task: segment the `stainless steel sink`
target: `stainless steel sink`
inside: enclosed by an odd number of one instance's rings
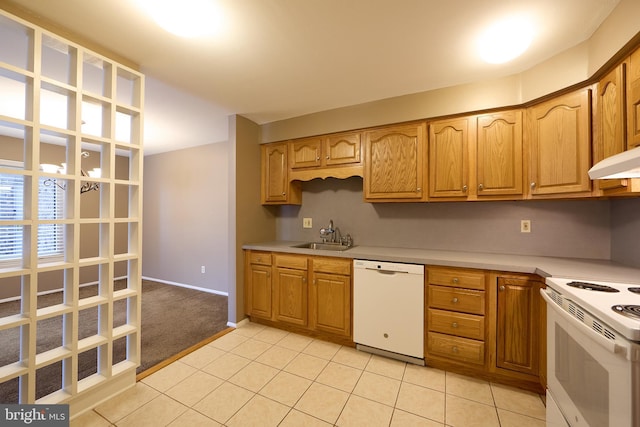
[[[348,250],[354,246],[349,246],[338,243],[328,243],[312,242],[308,242],[310,243],[305,243],[297,245],[291,246],[297,248],[301,248],[317,250],[342,251]]]

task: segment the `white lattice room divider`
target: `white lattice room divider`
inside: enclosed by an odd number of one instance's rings
[[[3,352],[15,351],[19,357],[0,367],[0,382],[17,389],[18,400],[3,403],[66,403],[99,389],[123,375],[134,376],[140,359],[141,256],[142,208],[142,136],[144,75],[0,9],[0,135],[11,137],[0,140],[0,159],[8,140],[21,145],[22,167],[0,167],[0,174],[23,178],[23,212],[14,219],[0,221],[0,225],[22,231],[22,257],[14,263],[0,263],[0,286],[18,285],[21,309],[0,319],[0,333],[18,335],[18,340],[0,343]],[[64,187],[64,215],[57,219],[44,218],[39,209],[39,184],[43,177]],[[62,255],[54,259],[38,257],[39,234],[50,224],[61,225],[64,234]],[[59,303],[39,308],[44,281],[57,276],[64,294]],[[48,162],[43,151],[50,146],[64,146],[66,170],[47,172],[40,165]],[[62,330],[60,343],[40,351],[38,345],[44,337],[38,331],[46,322],[59,322]],[[36,394],[36,384],[46,374],[55,377],[56,391],[42,396]],[[89,178],[80,171],[88,153],[101,172],[101,178]],[[83,332],[79,325],[89,314],[97,319],[95,331]],[[80,298],[80,286],[89,282],[97,285],[97,290],[88,297]],[[88,181],[98,183],[99,190],[81,194],[81,187]],[[79,359],[96,367],[88,374],[79,372]],[[114,307],[126,311],[125,321],[114,318]],[[86,209],[83,198],[94,198],[95,209]],[[114,290],[114,279],[126,280],[126,286]],[[11,243],[0,233],[0,246]],[[113,350],[126,345],[126,356]]]

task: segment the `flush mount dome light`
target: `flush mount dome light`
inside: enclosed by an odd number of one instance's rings
[[[216,7],[214,0],[138,0],[143,9],[151,16],[158,25],[167,31],[177,36],[189,38],[210,35],[216,32],[219,26],[220,18],[220,12]]]
[[[507,62],[521,55],[529,46],[533,38],[533,30],[529,21],[523,18],[510,18],[502,21],[498,22],[485,31],[480,37],[478,41],[478,47],[480,55],[484,61],[494,64],[499,64]]]

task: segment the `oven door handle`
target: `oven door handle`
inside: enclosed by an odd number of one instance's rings
[[[604,348],[611,353],[625,356],[627,352],[627,348],[618,344],[611,340],[606,338],[590,328],[580,321],[572,316],[554,302],[543,289],[539,289],[542,296],[547,303],[547,307],[550,307],[568,323],[577,328],[584,328],[585,335]]]

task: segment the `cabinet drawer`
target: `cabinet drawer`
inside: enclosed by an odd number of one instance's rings
[[[430,286],[428,288],[428,307],[474,314],[484,315],[485,311],[485,292],[483,291],[453,288],[441,286]]]
[[[430,332],[427,339],[427,350],[429,354],[445,357],[465,362],[477,364],[484,364],[484,342],[464,338],[456,337]]]
[[[351,275],[351,269],[352,261],[344,259],[322,258],[312,258],[312,268],[314,272],[321,272],[333,274],[346,275]]]
[[[307,256],[286,255],[282,255],[278,254],[274,255],[275,259],[275,267],[303,270],[307,270]]]
[[[483,316],[479,316],[440,310],[433,309],[429,309],[427,315],[427,324],[428,330],[479,340],[485,340],[484,327],[485,321]]]
[[[483,272],[467,270],[448,269],[428,268],[428,284],[456,287],[481,290],[485,290],[485,276]]]
[[[251,252],[250,255],[250,263],[253,264],[267,265],[271,265],[272,263],[271,253],[267,252]]]

